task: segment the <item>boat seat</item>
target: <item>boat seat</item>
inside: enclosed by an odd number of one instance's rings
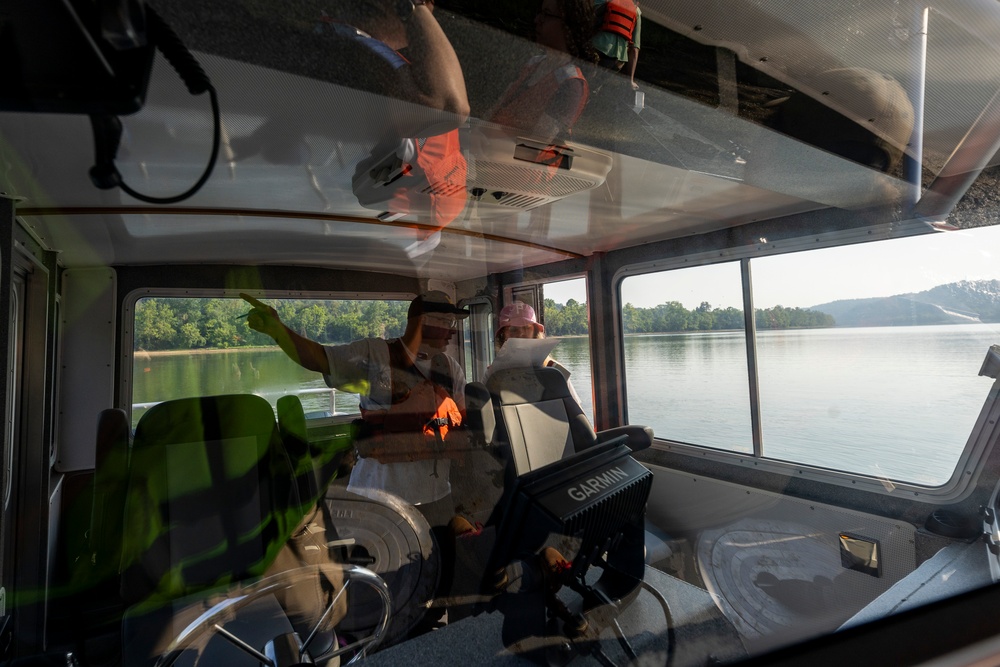
[[[508,489],[514,478],[601,443],[625,436],[627,445],[634,451],[648,448],[653,440],[653,430],[648,426],[628,425],[596,432],[577,401],[572,396],[566,378],[554,367],[512,368],[499,370],[490,377],[487,386],[495,411],[495,425],[494,443],[508,458]],[[647,523],[645,532],[646,562],[650,565],[671,556],[669,538],[656,527]]]
[[[121,557],[122,531],[122,509],[124,504],[132,437],[131,428],[127,414],[121,409],[106,409],[99,414],[96,441],[92,507],[88,540],[93,580],[100,581],[117,575]]]
[[[512,368],[499,370],[490,377],[487,384],[495,409],[497,428],[495,438],[508,450],[515,475],[518,476],[596,445],[625,435],[628,446],[636,452],[652,445],[653,433],[651,427],[631,425],[596,432],[580,406],[571,394],[566,378],[556,368],[538,368]]]
[[[335,535],[323,497],[336,471],[337,453],[326,454],[310,444],[306,434],[304,413],[297,397],[285,397],[278,403],[279,420],[266,400],[258,396],[247,394],[178,399],[154,405],[140,420],[136,428],[127,475],[121,567],[121,598],[131,606],[123,627],[126,664],[143,664],[160,653],[176,626],[176,617],[198,593],[224,597],[233,585],[253,582],[259,578],[306,567],[313,571],[275,594],[297,631],[307,631],[332,595],[344,587],[344,569],[327,545]],[[322,654],[337,640],[331,631],[323,631],[311,645]],[[331,628],[347,614],[347,596],[342,596],[328,618]],[[152,638],[148,629],[158,625],[168,630]]]
[[[491,444],[496,424],[493,406],[489,391],[484,383],[477,382],[468,382],[465,388],[465,395],[466,413],[465,422],[470,431],[473,444],[482,447],[486,447]]]
[[[253,395],[225,395],[173,400],[155,405],[141,417],[135,432],[127,476],[121,568],[121,597],[130,604],[154,596],[170,600],[224,583],[263,575],[307,510],[298,493],[295,470],[283,445],[271,406],[264,399]]]
[[[297,396],[289,395],[278,399],[276,407],[279,433],[295,472],[297,485],[301,501],[306,505],[316,504],[325,494],[328,487],[337,474],[337,467],[340,461],[340,452],[315,446],[308,439],[305,414],[301,402]]]

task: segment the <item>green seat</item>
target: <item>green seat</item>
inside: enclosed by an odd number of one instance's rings
[[[224,395],[173,400],[158,404],[143,415],[136,428],[128,470],[124,509],[121,566],[121,597],[127,603],[165,601],[264,574],[310,508],[308,499],[300,499],[295,468],[282,442],[271,405],[256,395]]]

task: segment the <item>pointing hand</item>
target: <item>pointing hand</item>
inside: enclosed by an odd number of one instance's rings
[[[270,336],[273,338],[280,331],[282,324],[277,312],[274,308],[244,293],[238,295],[254,308],[247,315],[247,324],[252,329]]]

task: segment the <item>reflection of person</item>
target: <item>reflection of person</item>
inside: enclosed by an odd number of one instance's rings
[[[520,301],[515,301],[501,309],[498,319],[498,329],[495,335],[495,343],[498,351],[502,348],[505,342],[512,338],[518,338],[535,339],[544,338],[544,326],[538,322],[534,310],[530,305]],[[560,372],[566,380],[570,393],[576,402],[582,405],[579,396],[570,379],[571,372],[548,355],[543,363],[544,366],[554,368]],[[492,373],[492,366],[486,370],[485,381],[489,378]]]
[[[592,62],[597,58],[589,41],[593,31],[593,9],[590,0],[544,0],[535,18],[536,41],[547,50],[542,54],[531,58],[491,111],[486,116],[491,122],[527,132],[533,138],[545,143],[567,136],[586,105],[589,94],[588,84],[581,69],[573,62],[573,58]]]
[[[442,525],[454,514],[450,504],[449,460],[443,456],[449,429],[460,425],[464,408],[465,376],[459,363],[443,353],[455,331],[455,319],[466,317],[469,312],[455,306],[444,292],[430,291],[415,298],[409,306],[406,330],[400,339],[387,340],[371,338],[340,345],[321,345],[286,328],[273,308],[246,295],[240,295],[255,308],[248,314],[248,326],[275,339],[284,352],[303,367],[321,373],[329,386],[361,394],[360,404],[367,440],[358,442],[360,457],[350,476],[348,490],[364,495],[370,489],[388,491],[417,506],[432,525]]]
[[[394,126],[388,129],[397,136],[428,136],[457,128],[470,113],[463,73],[455,51],[433,15],[434,2],[426,0],[342,0],[332,4],[333,15],[323,15],[323,22],[334,38],[330,45],[331,59],[342,59],[334,79],[340,83],[425,107],[429,111],[424,115],[416,108],[385,115]],[[405,59],[398,51],[406,48]]]
[[[629,75],[632,88],[637,90],[638,86],[634,79],[640,47],[641,31],[641,11],[636,0],[595,0],[596,11],[600,22],[597,33],[593,39],[594,48],[599,52],[601,66],[620,71],[627,65],[625,73]]]
[[[441,228],[455,219],[465,207],[466,161],[460,150],[457,128],[468,116],[469,106],[462,70],[453,48],[432,13],[434,5],[431,0],[355,0],[336,4],[334,16],[324,17],[334,38],[331,48],[351,63],[347,74],[350,85],[417,105],[387,113],[389,140],[374,147],[371,158],[358,165],[362,179],[369,178],[380,187],[392,187],[392,200],[387,206],[392,213],[429,213],[433,224]],[[418,196],[407,188],[407,179],[421,172],[433,187],[426,203],[418,203]],[[406,57],[398,52],[405,47]]]

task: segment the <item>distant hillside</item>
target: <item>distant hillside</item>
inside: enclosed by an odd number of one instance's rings
[[[1000,322],[1000,280],[962,281],[939,286],[923,292],[876,298],[841,300],[809,307],[833,316],[837,326],[851,327],[870,326],[899,326],[993,322]]]

